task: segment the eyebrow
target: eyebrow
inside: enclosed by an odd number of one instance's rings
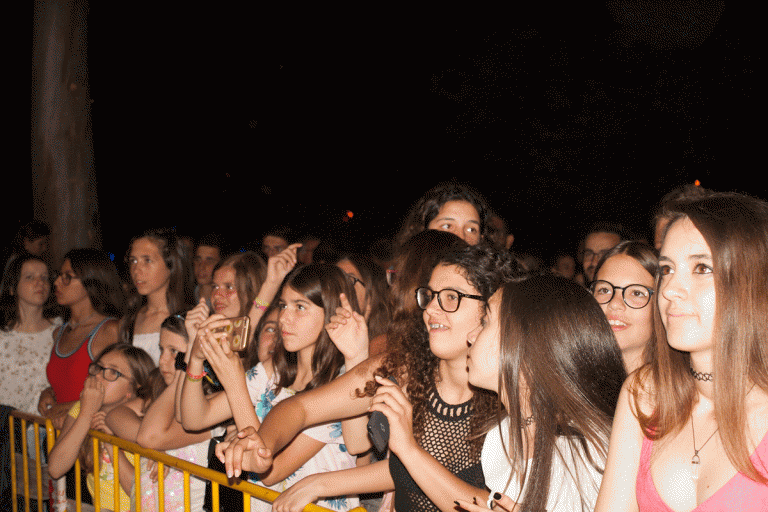
[[[692,254],[694,255],[690,255],[686,258],[689,260],[702,259],[706,259],[712,261],[712,256],[708,254]],[[660,256],[658,261],[673,261],[668,257],[664,256]]]

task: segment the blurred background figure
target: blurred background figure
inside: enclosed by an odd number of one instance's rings
[[[595,270],[598,263],[605,253],[606,253],[624,239],[623,232],[623,228],[619,223],[606,222],[594,223],[583,239],[583,249],[581,253],[581,262],[584,272],[586,283],[591,283],[594,279]]]
[[[193,266],[195,281],[194,299],[197,303],[202,296],[210,302],[212,287],[213,270],[225,254],[223,243],[221,239],[217,234],[211,233],[203,237],[198,240],[195,248],[193,260]]]

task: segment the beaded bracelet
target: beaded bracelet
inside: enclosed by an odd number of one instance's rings
[[[192,382],[196,382],[200,381],[207,375],[207,371],[203,371],[203,373],[198,376],[193,375],[189,373],[189,370],[187,370],[186,375],[187,380],[188,380]]]
[[[270,303],[262,300],[259,298],[257,296],[253,303],[257,308],[262,310],[263,311],[267,311],[265,310],[269,307]]]

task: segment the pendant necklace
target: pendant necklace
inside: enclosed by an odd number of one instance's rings
[[[699,449],[696,449],[695,431],[694,426],[693,417],[692,413],[691,419],[694,449],[694,454],[691,460],[691,476],[694,481],[697,481],[699,477],[700,465],[700,459],[698,455],[699,451],[703,449],[706,444],[712,439],[719,429],[719,425],[718,427]]]

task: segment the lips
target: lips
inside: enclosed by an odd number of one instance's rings
[[[612,329],[612,330],[617,331],[623,330],[629,327],[631,325],[626,322],[620,319],[613,318],[609,318],[608,321]]]

